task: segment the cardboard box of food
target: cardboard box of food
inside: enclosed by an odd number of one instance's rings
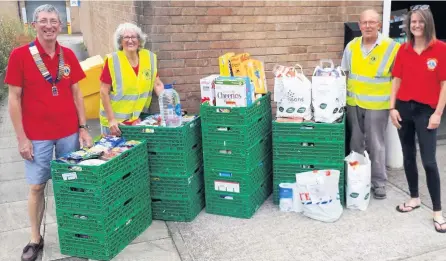
[[[233,77],[219,76],[215,81],[216,106],[229,107],[246,107],[252,104],[254,100],[254,88],[249,77]]]
[[[242,63],[243,68],[244,66],[248,77],[250,78],[255,89],[255,94],[266,94],[267,92],[266,79],[265,75],[263,62],[253,59],[248,59]]]
[[[223,76],[233,76],[231,67],[230,58],[234,56],[236,54],[231,52],[229,53],[227,53],[219,57],[219,61],[220,75]]]
[[[246,68],[243,66],[242,65],[243,62],[249,59],[250,55],[249,53],[242,53],[231,57],[230,60],[233,76],[247,76]]]
[[[216,75],[211,75],[201,79],[200,81],[201,97],[201,104],[207,104],[213,106],[215,106],[215,79],[219,77],[219,75],[215,74]]]

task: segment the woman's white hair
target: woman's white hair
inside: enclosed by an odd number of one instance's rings
[[[119,25],[114,33],[114,37],[115,43],[114,41],[115,49],[118,50],[123,50],[122,41],[124,36],[123,36],[125,32],[132,32],[137,34],[139,42],[139,48],[144,48],[147,36],[147,35],[142,32],[141,28],[136,25],[132,23],[123,23]]]

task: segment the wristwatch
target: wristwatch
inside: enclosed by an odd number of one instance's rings
[[[82,128],[88,130],[89,128],[90,127],[86,124],[84,125],[79,125],[79,128]]]

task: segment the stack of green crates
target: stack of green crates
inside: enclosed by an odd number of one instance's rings
[[[249,107],[236,107],[232,108],[201,105],[202,128],[206,197],[206,213],[243,218],[251,218],[271,193],[272,187],[272,152],[271,123],[272,119],[271,112],[271,95],[269,92]]]
[[[275,204],[279,204],[279,183],[295,183],[297,173],[315,170],[328,169],[340,170],[339,192],[341,203],[345,205],[345,168],[344,164],[345,152],[345,116],[341,122],[337,123],[314,123],[310,122],[298,123],[289,123],[273,121],[273,167],[274,171],[273,180],[273,200]]]
[[[62,163],[57,161],[52,161],[51,166],[60,248],[62,254],[66,255],[99,260],[110,260],[150,226],[152,219],[150,195],[150,185],[148,173],[148,157],[145,140],[142,143],[126,151],[103,164],[96,166],[88,166]]]
[[[149,162],[153,218],[158,220],[173,221],[192,221],[201,211],[204,207],[205,203],[203,177],[203,166],[201,135],[201,119],[198,117],[193,120],[179,127],[131,126],[124,126],[120,127],[123,137],[127,139],[146,139]]]

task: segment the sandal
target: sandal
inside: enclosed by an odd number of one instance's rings
[[[404,208],[410,208],[410,210],[406,210],[406,211],[401,209],[399,205],[397,207],[396,205],[396,209],[398,212],[405,213],[410,212],[418,208],[420,208],[420,205],[414,206],[406,206],[406,203],[403,204]]]
[[[446,228],[441,229],[443,228],[440,227],[442,227],[442,225],[446,224],[446,222],[444,221],[441,223],[437,221],[434,219],[433,219],[435,230],[440,233],[446,233]],[[438,228],[437,228],[436,223],[439,227],[441,228]]]
[[[23,252],[21,258],[22,261],[35,261],[37,258],[40,251],[41,250],[43,249],[44,243],[43,237],[42,236],[39,243],[29,243],[24,247]]]

